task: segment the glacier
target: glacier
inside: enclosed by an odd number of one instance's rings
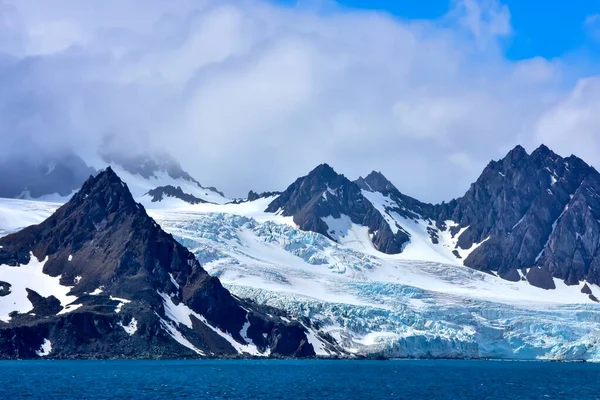
[[[340,232],[337,243],[322,235],[297,229],[291,218],[262,212],[273,198],[238,204],[200,204],[170,203],[168,208],[162,205],[145,204],[151,217],[180,242],[191,250],[209,273],[218,277],[235,296],[282,309],[301,322],[308,318],[312,321],[310,335],[320,356],[330,354],[328,349],[318,343],[318,336],[332,336],[349,354],[420,358],[466,358],[572,360],[600,361],[600,307],[580,291],[584,281],[578,286],[568,286],[557,280],[555,290],[545,290],[531,286],[526,281],[512,282],[462,266],[438,249],[428,250],[426,231],[420,222],[411,222],[413,241],[420,244],[419,250],[399,255],[386,255],[373,248],[366,229],[346,221],[330,221]],[[61,204],[0,199],[0,236],[48,217]],[[600,287],[588,284],[594,294],[600,298]]]

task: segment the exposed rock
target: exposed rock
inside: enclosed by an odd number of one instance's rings
[[[0,264],[16,266],[28,264],[31,257],[45,261],[43,273],[60,278],[61,284],[73,286],[69,294],[78,298],[71,305],[71,312],[53,296],[46,298],[28,289],[28,296],[34,308],[27,314],[12,313],[9,323],[0,322],[0,358],[36,358],[41,345],[46,339],[52,343],[52,358],[85,358],[134,357],[153,358],[176,357],[197,357],[199,352],[208,355],[237,355],[238,351],[224,337],[226,331],[241,346],[248,346],[247,340],[240,333],[249,320],[259,326],[248,330],[247,337],[264,353],[268,347],[273,355],[290,356],[314,356],[314,350],[308,341],[304,327],[297,322],[288,323],[278,317],[269,317],[256,305],[236,299],[222,286],[217,278],[209,276],[189,251],[161,229],[146,213],[145,209],[134,201],[125,184],[109,169],[89,179],[78,193],[44,222],[0,239]],[[174,339],[187,342],[184,347]]]
[[[253,201],[257,200],[261,198],[265,198],[270,197],[277,196],[281,194],[281,192],[264,192],[260,193],[260,194],[250,190],[247,196],[246,201]]]
[[[11,284],[7,282],[1,281],[0,282],[0,297],[2,297],[7,296],[10,292]]]
[[[401,252],[404,244],[409,240],[408,235],[400,229],[395,235],[383,217],[363,195],[358,184],[352,182],[342,175],[338,174],[327,164],[321,164],[306,176],[298,179],[268,206],[266,212],[280,212],[286,216],[293,216],[293,220],[302,230],[318,232],[332,239],[341,232],[334,232],[323,219],[329,217],[336,219],[348,217],[352,223],[368,227],[374,246],[383,253],[394,254]]]
[[[167,197],[176,198],[186,202],[190,204],[194,204],[207,203],[207,201],[196,197],[190,194],[183,192],[180,186],[176,187],[170,185],[160,186],[156,188],[151,190],[147,193],[151,198],[151,202],[159,202]]]
[[[582,288],[581,289],[581,293],[588,294],[588,295],[592,295],[592,291],[591,290],[587,284],[588,283],[584,284]]]
[[[467,228],[458,239],[459,247],[466,249],[477,243],[484,242],[465,259],[464,264],[470,267],[486,271],[497,271],[500,276],[506,278],[515,276],[514,270],[536,266],[544,268],[550,275],[564,280],[569,284],[575,284],[581,280],[589,277],[591,283],[600,282],[594,254],[597,248],[600,226],[594,217],[600,209],[595,193],[599,176],[595,170],[576,157],[561,158],[543,145],[530,155],[519,145],[502,160],[491,162],[463,197],[457,199],[452,209],[441,210],[440,219],[450,219],[456,221],[460,228]],[[545,272],[543,280],[535,269],[527,279],[533,284],[546,288],[553,286]]]
[[[514,281],[523,279],[518,270],[528,270],[527,279],[532,284],[545,288],[554,288],[553,276],[573,286],[583,280],[600,285],[600,173],[575,156],[563,158],[543,145],[529,155],[522,146],[517,146],[501,160],[490,162],[477,180],[462,197],[449,202],[435,205],[424,203],[402,193],[380,172],[372,172],[364,178],[351,182],[324,163],[307,175],[297,180],[269,205],[267,211],[295,217],[294,222],[302,229],[321,233],[333,239],[337,237],[325,221],[326,217],[350,216],[352,223],[368,227],[375,247],[383,252],[393,254],[401,252],[409,245],[411,238],[404,221],[425,222],[427,234],[432,245],[440,245],[441,234],[449,229],[458,247],[449,251],[465,265],[486,272],[494,271],[502,278]],[[385,200],[377,206],[385,210],[375,210],[367,198],[367,192],[376,193]],[[466,250],[476,247],[462,260],[460,250]]]

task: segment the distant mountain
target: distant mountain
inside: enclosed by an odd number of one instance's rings
[[[575,156],[563,158],[542,145],[530,155],[520,146],[515,147],[502,160],[490,162],[479,178],[461,198],[435,205],[424,203],[402,193],[378,171],[352,182],[323,163],[304,177],[298,179],[268,206],[267,211],[293,217],[300,229],[321,233],[341,243],[350,240],[355,229],[367,228],[374,248],[388,254],[401,254],[408,258],[460,263],[475,269],[493,273],[512,281],[527,280],[533,285],[548,289],[556,287],[552,278],[559,278],[571,286],[583,281],[600,285],[600,176],[597,171]]]
[[[196,204],[202,202],[221,204],[231,201],[214,187],[204,187],[188,173],[184,171],[179,163],[168,154],[151,154],[147,153],[133,154],[104,152],[100,154],[101,158],[100,164],[109,165],[128,185],[134,197],[147,206],[168,199],[182,203]]]
[[[373,172],[352,182],[326,164],[320,165],[304,177],[299,178],[283,192],[249,193],[247,199],[235,202],[269,201],[266,212],[292,217],[300,229],[319,233],[339,243],[364,243],[357,236],[368,236],[368,250],[372,249],[402,258],[464,265],[514,281],[524,280],[543,288],[555,288],[554,277],[572,285],[582,282],[600,285],[600,205],[597,195],[600,184],[600,176],[596,170],[575,156],[561,157],[543,145],[529,155],[522,146],[517,146],[502,159],[490,162],[477,180],[462,197],[440,204],[428,204],[402,193],[380,172]],[[233,202],[215,188],[203,186],[182,169],[177,161],[166,155],[105,153],[99,162],[91,164],[97,167],[108,164],[127,184],[135,199],[152,208],[165,208],[204,203],[224,204]],[[3,165],[6,172],[0,179],[0,196],[11,197],[39,198],[53,194],[68,197],[93,170],[82,159],[71,153],[64,153],[59,159],[52,162],[43,158],[25,158]]]
[[[4,155],[0,158],[0,197],[11,198],[39,198],[44,197],[48,198],[52,196],[56,198],[71,196],[95,170],[87,165],[78,155],[69,151],[61,151],[51,155],[32,153],[17,152]]]
[[[321,164],[306,176],[298,179],[268,205],[267,212],[279,213],[284,216],[293,216],[293,220],[301,229],[320,233],[334,240],[339,240],[347,235],[349,225],[355,224],[367,227],[375,247],[382,252],[393,254],[401,252],[404,245],[409,239],[408,235],[402,230],[393,231],[391,226],[378,211],[363,195],[359,186],[342,175],[338,174],[328,164]]]
[[[16,152],[5,155],[0,159],[0,197],[46,200],[64,202],[77,190],[90,175],[109,166],[127,183],[134,197],[148,206],[168,200],[172,203],[179,202],[183,204],[212,203],[222,204],[231,201],[214,187],[204,187],[180,166],[178,162],[167,154],[101,152],[98,157],[92,157],[85,160],[74,152],[68,150],[45,152],[41,150],[33,153]]]
[[[80,191],[44,222],[0,239],[0,358],[34,358],[40,356],[59,358],[81,358],[137,357],[148,358],[247,355],[313,356],[315,352],[307,337],[307,328],[297,322],[288,323],[279,311],[235,298],[221,284],[218,278],[209,276],[190,252],[162,230],[140,205],[135,202],[127,187],[109,167],[85,182]]]

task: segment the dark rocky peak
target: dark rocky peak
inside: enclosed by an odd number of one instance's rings
[[[516,145],[513,149],[509,151],[503,160],[508,162],[512,162],[517,163],[524,159],[528,158],[528,154],[524,147],[520,145]]]
[[[593,284],[600,284],[600,175],[594,170],[583,181],[559,216],[553,223],[551,232],[542,251],[540,252],[536,261],[536,266],[548,271],[550,275],[563,280],[570,285],[574,285],[584,280]]]
[[[383,193],[392,192],[396,192],[398,191],[394,185],[380,172],[373,171],[364,178],[360,177],[355,181],[363,190],[374,191]]]
[[[262,198],[266,198],[281,195],[281,192],[274,191],[270,192],[265,192],[259,193],[255,192],[252,190],[250,190],[245,200],[248,201],[254,201]]]
[[[325,219],[331,218],[338,219],[348,217],[353,223],[368,227],[375,248],[385,253],[394,254],[401,252],[405,243],[409,240],[409,236],[404,230],[400,229],[394,235],[388,223],[372,204],[363,194],[359,185],[338,174],[328,164],[322,164],[305,176],[298,179],[291,185],[267,207],[266,212],[280,212],[286,216],[293,216],[293,220],[302,230],[320,233],[334,240],[341,240],[345,233],[337,232],[330,228]]]
[[[534,160],[553,160],[562,159],[562,157],[561,157],[555,153],[549,148],[544,144],[541,144],[540,146],[531,153],[531,158]]]
[[[468,249],[475,244],[483,243],[463,261],[468,266],[479,269],[496,271],[504,278],[515,280],[521,279],[516,269],[524,269],[547,264],[541,256],[561,221],[572,207],[572,202],[586,186],[585,182],[598,175],[596,171],[577,157],[563,158],[543,145],[529,155],[520,147],[515,148],[503,159],[491,162],[463,197],[458,199],[448,219],[458,222],[460,228],[466,228],[458,240],[459,248]],[[548,268],[544,269],[533,269],[528,277],[531,282],[539,286],[553,286],[551,276],[562,277],[566,275],[553,272],[547,274]],[[566,259],[561,257],[560,262],[564,264]]]
[[[307,205],[320,200],[323,195],[323,199],[327,199],[328,194],[334,194],[336,190],[345,187],[356,192],[360,191],[359,187],[351,182],[344,176],[336,172],[327,164],[321,164],[314,169],[307,175],[298,179],[292,184],[277,198],[267,207],[266,212],[276,212],[283,210],[284,215],[294,215]]]
[[[76,299],[68,305],[53,296],[45,298],[30,289],[26,295],[35,308],[27,313],[13,313],[9,324],[0,322],[0,357],[34,357],[45,337],[51,341],[55,357],[121,357],[125,354],[148,358],[193,356],[198,354],[233,355],[239,353],[220,332],[228,332],[232,339],[242,345],[252,343],[264,352],[268,347],[272,354],[292,356],[312,356],[314,352],[301,325],[266,315],[256,304],[235,299],[215,277],[211,277],[200,265],[193,254],[162,229],[133,198],[127,187],[110,167],[95,176],[89,178],[78,193],[44,222],[0,239],[0,264],[18,267],[29,263],[32,257],[43,263],[43,274],[59,278],[61,286],[69,288],[69,296]],[[252,327],[246,331],[247,340],[240,334],[248,321]],[[2,282],[2,291],[11,290],[11,282]],[[135,318],[134,333],[126,331],[123,326],[131,326]]]
[[[339,175],[333,168],[326,163],[324,163],[319,165],[311,171],[308,175],[309,178],[314,178],[319,180],[326,181],[336,179]]]
[[[428,219],[437,220],[438,213],[433,205],[421,202],[409,196],[402,193],[380,172],[373,171],[364,178],[360,177],[354,182],[363,190],[370,192],[378,192],[390,198],[396,206],[387,205],[385,206],[388,211],[393,211],[406,218],[415,219],[423,218]]]
[[[555,195],[565,202],[569,195],[573,194],[590,171],[590,167],[578,158],[569,159],[571,163],[549,150],[546,146],[541,146],[529,156],[521,146],[517,146],[501,160],[491,162],[463,197],[457,200],[457,205],[448,219],[456,221],[463,227],[471,225],[470,231],[464,233],[469,236],[468,245],[484,240],[493,231],[510,232],[512,228],[527,212],[536,198]]]
[[[344,175],[339,174],[330,166],[324,163],[318,166],[309,173],[306,177],[302,178],[302,185],[306,188],[310,188],[310,190],[319,191],[326,190],[327,188],[334,189],[347,184],[350,182]]]
[[[164,186],[160,186],[154,189],[150,190],[147,194],[150,198],[152,202],[160,202],[169,197],[179,199],[185,202],[190,204],[194,204],[207,203],[207,201],[196,197],[183,191],[180,186],[175,187],[171,185]]]

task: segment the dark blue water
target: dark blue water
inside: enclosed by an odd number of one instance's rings
[[[0,399],[225,399],[412,399],[579,399],[600,399],[600,365],[565,363],[466,361],[140,361],[0,361]]]

